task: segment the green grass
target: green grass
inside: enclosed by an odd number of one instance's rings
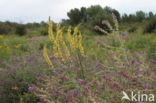
[[[85,32],[83,32],[83,43],[87,60],[87,63],[84,59],[82,62],[85,66],[86,71],[88,71],[87,80],[86,78],[86,83],[90,84],[90,90],[99,97],[95,97],[97,101],[101,101],[100,103],[107,103],[111,98],[112,100],[111,102],[115,101],[120,102],[120,91],[114,91],[111,86],[113,84],[107,85],[107,82],[102,80],[100,76],[106,76],[111,78],[114,83],[118,83],[126,89],[133,89],[136,87],[129,81],[126,85],[123,79],[124,77],[111,74],[111,73],[115,73],[120,71],[125,71],[128,75],[133,77],[134,70],[131,68],[134,68],[132,64],[123,70],[121,66],[131,61],[126,61],[126,58],[138,59],[137,63],[141,62],[145,64],[139,64],[133,65],[135,66],[140,68],[146,73],[155,73],[155,71],[145,71],[146,64],[151,66],[154,65],[147,62],[152,59],[156,59],[156,34],[144,34],[144,35],[137,31],[133,33],[128,33],[126,37],[120,37],[125,39],[124,46],[122,48],[122,43],[117,36],[102,36],[90,34],[90,30]],[[42,54],[42,50],[45,43],[49,48],[51,44],[47,37],[47,36],[34,35],[28,36],[21,36],[10,35],[0,39],[0,69],[1,73],[0,79],[3,83],[0,87],[0,93],[3,93],[5,97],[0,97],[0,102],[7,103],[35,103],[39,99],[33,93],[28,92],[28,88],[33,84],[41,83],[40,79],[45,76],[51,75],[47,65],[44,60]],[[62,67],[66,70],[64,72],[69,81],[65,81],[65,86],[61,88],[66,91],[76,88],[82,89],[80,85],[71,80],[75,79],[79,79],[75,76],[77,75],[75,71],[69,70],[65,67]],[[101,89],[105,84],[105,91],[100,90],[91,82],[95,82]],[[18,90],[12,90],[11,88],[15,86],[18,87]],[[83,92],[87,92],[85,90],[80,93],[82,96],[83,99]],[[30,31],[32,34],[36,34],[37,32]],[[151,84],[150,80],[145,82]],[[60,80],[56,76],[56,80]],[[58,87],[54,82],[54,86]],[[9,99],[5,98],[9,95]],[[149,77],[146,74],[145,77]],[[74,103],[80,103],[80,101]],[[151,75],[149,78],[152,79]],[[141,83],[144,84],[143,80]],[[145,55],[140,53],[145,53]],[[102,101],[100,99],[106,100]],[[127,103],[126,101],[122,103]],[[113,94],[110,92],[114,92]],[[112,97],[114,95],[114,99]],[[102,66],[103,67],[97,67]]]

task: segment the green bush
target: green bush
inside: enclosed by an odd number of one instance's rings
[[[156,16],[147,21],[146,25],[145,23],[144,31],[142,32],[147,33],[149,33],[156,32]]]
[[[0,34],[5,34],[5,35],[9,33],[11,31],[11,27],[8,25],[4,23],[0,23]]]
[[[16,34],[21,36],[26,34],[27,30],[26,32],[26,27],[23,25],[18,25],[16,28],[15,32]]]
[[[47,28],[45,28],[40,31],[40,35],[44,35],[42,36],[48,35],[48,31]]]
[[[46,42],[41,42],[39,45],[39,51],[40,49],[41,51],[46,44],[48,48],[49,47],[52,45],[51,41],[44,41]]]
[[[137,27],[134,26],[128,29],[129,34],[130,33],[132,33],[136,32],[137,28]]]

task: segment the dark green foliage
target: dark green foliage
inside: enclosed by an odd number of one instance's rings
[[[47,28],[43,28],[40,32],[40,34],[44,36],[49,34],[48,33],[48,32]]]
[[[98,25],[99,26],[104,29],[108,29],[109,28],[105,25],[101,25],[103,24],[101,23],[103,20],[107,20],[109,21],[111,25],[113,25],[112,14],[112,13],[115,14],[119,22],[121,18],[120,17],[120,13],[116,10],[109,7],[106,7],[104,8],[99,5],[93,5],[95,6],[91,6],[87,8],[83,7],[80,9],[76,9],[78,8],[73,9],[69,12],[67,14],[69,18],[68,20],[62,20],[64,26],[67,26],[68,24],[73,25],[83,24],[86,26],[84,27],[90,30],[95,31],[94,28],[94,26]],[[100,34],[101,32],[96,31],[96,33]]]
[[[154,16],[153,12],[149,12],[148,16],[149,14],[149,18],[152,18]]]
[[[132,33],[136,32],[137,28],[137,27],[134,26],[128,29],[129,34],[130,33]]]
[[[83,6],[80,10],[76,8],[71,10],[71,11],[67,13],[67,14],[70,19],[69,23],[75,25],[73,24],[77,24],[81,22],[86,22],[87,21],[86,8],[84,7]]]
[[[136,21],[141,22],[146,18],[146,16],[145,12],[141,11],[137,11],[136,14]]]
[[[115,10],[117,9],[113,9],[111,8],[106,6],[104,9],[107,13],[111,14],[114,13],[117,18],[117,19],[119,22],[121,18],[120,15],[119,11]]]
[[[76,9],[73,9],[69,12],[67,14],[70,19],[70,23],[73,24],[77,24],[81,22],[81,13],[79,9],[75,8]]]
[[[12,23],[8,21],[4,22],[0,22],[0,34],[4,34],[4,35],[8,34],[13,31],[14,27],[12,26],[17,25],[16,23]]]
[[[144,27],[144,33],[149,33],[156,32],[156,16],[153,17],[153,18],[147,21]]]
[[[16,34],[21,36],[26,34],[27,30],[26,32],[26,28],[25,25],[18,25],[15,30],[15,32]]]
[[[9,35],[16,34],[21,36],[22,35],[26,35],[28,34],[30,36],[35,34],[35,35],[40,33],[40,31],[42,35],[46,35],[46,32],[44,32],[45,30],[41,28],[47,28],[47,23],[43,21],[42,21],[39,23],[33,22],[35,23],[30,23],[24,24],[16,23],[8,21],[5,22],[0,22],[0,34],[3,35],[1,34],[5,35]],[[55,25],[54,26],[55,28]]]
[[[122,15],[121,21],[125,23],[131,23],[142,22],[147,19],[151,19],[154,15],[153,12],[146,13],[142,11],[137,11],[137,12],[133,14],[128,14],[130,15],[126,14],[126,13]]]
[[[39,50],[43,50],[43,48],[46,44],[47,47],[49,47],[53,44],[52,43],[51,41],[44,41],[46,42],[41,42],[39,46]]]
[[[113,13],[117,16],[118,21],[119,19],[120,21],[120,13],[116,10],[109,7],[102,8],[100,5],[96,5],[94,6],[89,7],[87,8],[83,7],[80,9],[76,9],[78,8],[73,9],[69,12],[67,14],[69,18],[69,20],[63,20],[63,22],[64,22],[68,23],[67,22],[72,25],[76,25],[80,23],[86,23],[92,27],[93,26],[101,24],[101,21],[107,19],[105,20],[110,20],[112,12]]]

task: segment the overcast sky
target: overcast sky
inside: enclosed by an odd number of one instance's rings
[[[102,6],[102,7],[109,6],[116,9],[120,11],[120,13],[133,13],[138,10],[143,10],[147,12],[150,11],[154,11],[152,12],[156,13],[156,0],[0,0],[0,21],[4,21],[6,20],[20,22],[24,23],[29,22],[39,22],[43,20],[46,21],[48,18],[48,16],[51,16],[52,20],[56,22],[57,22],[64,18],[67,18],[67,15],[66,15],[69,10],[73,8],[79,8],[83,6],[88,7],[91,5],[96,5],[98,4]]]

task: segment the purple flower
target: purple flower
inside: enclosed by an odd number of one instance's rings
[[[145,84],[147,85],[143,85],[142,88],[145,89],[155,89],[155,86],[149,85]]]
[[[98,45],[102,45],[102,42],[98,41],[95,43]]]
[[[28,91],[32,92],[33,91],[33,87],[31,86],[29,86],[28,89]]]
[[[57,61],[58,59],[58,57],[54,56],[50,56],[50,59],[54,61]]]
[[[103,20],[102,23],[104,25],[109,25],[109,22],[105,20]]]
[[[118,70],[117,74],[121,75],[125,73],[123,71],[119,71]]]
[[[88,89],[88,85],[84,85],[83,87],[84,89]]]
[[[116,15],[113,13],[112,12],[112,17],[115,21],[117,19]]]
[[[111,82],[112,81],[111,77],[106,76],[102,76],[104,77],[102,78],[108,82]]]
[[[95,30],[99,30],[100,27],[96,25],[94,28]]]
[[[151,63],[156,63],[156,60],[152,60],[154,59],[150,60]]]
[[[72,97],[74,97],[78,96],[78,94],[79,90],[75,88],[75,89],[70,90],[70,93]]]
[[[86,82],[82,79],[78,79],[77,82],[81,84],[84,84]]]
[[[126,72],[122,71],[119,71],[116,73],[126,78],[130,79],[130,77]]]
[[[120,32],[120,35],[124,37],[128,34],[125,32]]]

